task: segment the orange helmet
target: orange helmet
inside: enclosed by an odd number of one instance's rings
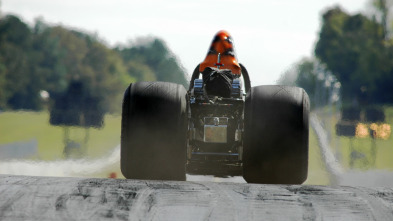
[[[230,69],[233,74],[241,75],[241,69],[239,64],[237,61],[233,45],[233,39],[227,31],[222,30],[217,33],[214,38],[211,45],[205,60],[201,63],[199,68],[199,72],[203,72],[206,67],[216,67],[226,69]]]

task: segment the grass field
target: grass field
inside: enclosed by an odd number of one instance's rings
[[[309,143],[309,163],[308,178],[304,184],[309,185],[328,185],[330,184],[329,175],[325,167],[325,165],[321,156],[321,154],[316,134],[314,132],[310,126]]]
[[[31,157],[30,160],[52,161],[65,159],[63,152],[64,148],[64,128],[56,126],[49,125],[49,116],[47,112],[5,112],[0,114],[0,145],[10,143],[35,139],[38,141],[38,151],[36,155]],[[87,147],[87,158],[98,158],[104,156],[120,143],[120,131],[121,117],[108,115],[105,118],[104,127],[100,129],[89,129],[89,141]],[[329,183],[328,176],[321,159],[318,146],[318,142],[312,130],[310,130],[310,155],[309,178],[306,183],[311,184],[325,185]],[[77,140],[82,140],[85,133],[85,129],[75,128],[70,128],[70,136]],[[119,166],[115,168],[109,168],[101,173],[91,174],[87,176],[101,177],[105,177],[112,171],[114,171],[121,177]]]
[[[4,112],[0,114],[0,145],[7,144],[15,142],[26,141],[34,139],[38,141],[38,153],[31,158],[34,160],[56,160],[64,158],[63,152],[65,144],[64,143],[64,127],[55,126],[49,125],[49,116],[47,112]],[[104,127],[100,128],[92,128],[88,129],[89,138],[87,144],[87,153],[86,157],[91,158],[96,158],[102,156],[120,143],[120,116],[116,116],[106,115],[104,122]],[[70,127],[70,138],[78,141],[82,141],[86,132],[86,129]]]
[[[46,112],[4,112],[0,114],[0,145],[33,140],[37,141],[38,147],[36,153],[24,160],[30,160],[33,162],[66,162],[73,164],[64,154],[64,147],[65,127],[53,126],[49,124],[49,114]],[[88,133],[88,141],[86,145],[86,153],[81,157],[85,162],[97,160],[107,157],[120,143],[120,135],[121,117],[113,115],[106,115],[103,128],[91,128],[86,131],[86,129],[74,127],[69,127],[69,136],[72,140],[83,143],[86,132]],[[111,168],[107,168],[100,172],[87,173],[82,176],[95,177],[108,177],[110,173],[115,172],[118,178],[122,177],[120,170],[120,163],[112,164]],[[31,175],[41,175],[38,170],[37,173]],[[62,169],[67,171],[67,168]]]
[[[65,160],[64,152],[64,128],[50,125],[49,122],[49,116],[47,112],[4,112],[0,114],[0,145],[23,141],[36,140],[38,144],[38,150],[36,154],[27,159],[29,160],[46,161]],[[393,160],[391,160],[393,153],[393,136],[390,136],[388,140],[375,140],[369,137],[365,138],[355,138],[339,137],[335,136],[335,123],[337,122],[336,115],[329,114],[329,111],[323,110],[317,113],[324,123],[326,129],[329,130],[332,138],[330,145],[341,165],[346,169],[356,169],[365,170],[370,169],[393,170]],[[120,134],[121,116],[106,115],[103,127],[99,129],[95,128],[90,128],[88,132],[89,136],[85,158],[90,159],[97,159],[108,155],[120,142]],[[320,185],[330,185],[329,175],[326,169],[319,150],[318,141],[314,132],[310,127],[309,150],[309,175],[305,184]],[[110,172],[116,172],[118,177],[122,177],[118,163],[114,167],[106,169],[100,173],[87,174],[87,176],[94,177],[107,177]],[[69,128],[71,139],[82,141],[86,132],[86,129],[76,128]],[[388,123],[393,126],[393,108],[386,108],[385,112]],[[355,152],[359,156],[351,161]],[[373,152],[371,147],[375,147]]]
[[[393,107],[384,107],[386,125],[388,125],[389,130],[387,130],[390,135],[384,139],[379,138],[375,139],[368,135],[368,131],[366,129],[367,135],[362,137],[352,137],[336,136],[335,131],[335,125],[338,120],[336,115],[330,115],[327,110],[322,110],[318,115],[325,123],[325,128],[329,130],[331,135],[330,144],[337,158],[345,169],[362,170],[386,170],[393,171],[393,136],[392,132],[393,120]],[[369,129],[371,124],[369,123],[362,123],[363,127]]]

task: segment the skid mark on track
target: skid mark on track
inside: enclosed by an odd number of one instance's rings
[[[154,205],[154,201],[152,201],[154,190],[150,188],[145,188],[137,192],[135,200],[133,204],[129,213],[129,220],[148,220],[150,219],[146,216],[149,215],[147,214],[152,215],[148,213]]]
[[[393,220],[393,215],[392,208],[389,204],[388,206],[385,201],[381,199],[376,197],[374,194],[370,193],[371,190],[364,189],[363,188],[361,192],[359,189],[355,188],[348,187],[348,190],[349,189],[355,193],[358,197],[362,198],[365,203],[367,203],[372,214],[374,220]]]
[[[226,217],[231,217],[227,220],[244,220],[245,214],[238,214],[240,213],[246,213],[246,209],[245,204],[243,201],[233,195],[239,195],[232,190],[227,190],[225,185],[219,185],[216,183],[209,183],[204,185],[208,188],[211,195],[210,206],[210,210],[205,220],[212,220],[223,219],[224,213]]]
[[[212,195],[208,187],[200,183],[188,182],[163,182],[155,183],[157,182],[148,184],[149,187],[156,190],[150,199],[152,207],[149,210],[149,219],[156,220],[204,220],[209,212],[211,204]],[[173,218],[173,214],[176,214],[175,219]]]
[[[255,192],[253,188],[245,188],[234,188],[236,189],[226,188],[229,187],[225,184],[221,185],[222,184],[212,183],[214,184],[209,184],[214,192],[217,198],[217,203],[216,201],[217,208],[215,211],[216,219],[222,211],[222,207],[227,208],[229,214],[230,220],[244,220],[244,217],[253,220],[257,215],[251,211],[255,205],[254,203],[259,203],[263,201],[258,199],[256,200],[247,201],[247,199],[256,198],[260,197],[259,191]]]
[[[20,177],[2,175],[0,181],[0,220],[65,220],[101,220],[109,218],[113,220],[234,220],[377,220],[393,220],[393,190],[389,188],[369,188],[349,187],[266,185],[230,183],[155,181],[100,179],[54,178],[37,177],[24,179]]]
[[[357,194],[356,189],[354,189],[343,187],[339,189],[325,186],[290,186],[286,188],[300,197],[302,201],[308,202],[313,208],[315,216],[310,220],[360,220],[386,220],[377,218],[373,215],[374,211],[374,208],[370,207],[369,201]]]

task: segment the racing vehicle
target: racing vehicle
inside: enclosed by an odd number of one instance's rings
[[[122,110],[121,141],[121,169],[124,176],[129,179],[168,180],[186,180],[186,174],[225,176],[242,176],[249,183],[299,184],[306,180],[308,169],[309,105],[308,95],[303,89],[291,86],[273,85],[251,87],[250,79],[246,68],[238,62],[235,54],[231,35],[225,31],[219,31],[214,37],[205,60],[198,65],[193,72],[188,90],[181,85],[167,82],[143,82],[131,83],[124,95]]]

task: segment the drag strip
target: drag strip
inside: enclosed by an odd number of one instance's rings
[[[96,220],[108,219],[117,220],[261,220],[393,220],[393,189],[389,188],[341,187],[312,186],[263,185],[236,183],[153,181],[109,179],[64,178],[0,175],[0,220]]]

